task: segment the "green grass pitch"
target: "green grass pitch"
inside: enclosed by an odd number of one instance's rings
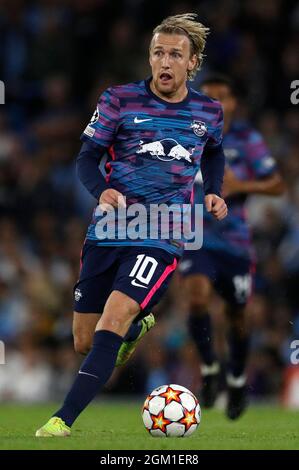
[[[38,450],[55,449],[136,450],[164,450],[239,449],[299,449],[299,412],[288,411],[275,407],[250,407],[246,414],[236,422],[231,422],[227,420],[222,412],[218,410],[203,411],[201,426],[193,435],[187,438],[152,438],[143,427],[140,412],[141,404],[122,403],[105,403],[92,405],[85,411],[73,426],[72,436],[68,438],[34,438],[35,430],[43,424],[57,407],[57,405],[0,405],[0,449],[34,449]]]

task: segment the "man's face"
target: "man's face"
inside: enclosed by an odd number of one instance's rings
[[[237,103],[235,98],[232,94],[230,88],[225,84],[208,84],[201,87],[202,92],[210,97],[220,101],[223,108],[224,115],[224,119],[230,120],[236,108]]]
[[[187,36],[175,34],[156,33],[153,39],[150,51],[150,64],[152,69],[153,83],[156,90],[161,94],[167,96],[175,96],[177,92],[186,86],[187,74],[188,70],[192,70],[196,65],[197,60],[195,54],[190,58],[190,42]]]

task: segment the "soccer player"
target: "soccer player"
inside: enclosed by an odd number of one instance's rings
[[[206,208],[219,221],[227,215],[227,207],[220,195],[224,170],[224,156],[222,148],[223,113],[220,103],[187,86],[187,79],[192,79],[201,65],[207,29],[197,21],[193,13],[166,18],[154,31],[150,46],[150,63],[152,75],[149,79],[107,89],[100,97],[95,113],[82,135],[83,144],[77,162],[79,178],[99,202],[94,212],[82,251],[82,264],[79,280],[74,289],[75,302],[74,315],[74,340],[76,350],[87,355],[71,388],[62,406],[45,425],[36,432],[36,436],[68,436],[73,423],[108,380],[112,373],[122,346],[131,347],[142,334],[142,323],[136,321],[147,316],[154,305],[158,303],[165,290],[183,252],[184,240],[145,237],[141,239],[119,236],[123,226],[117,225],[117,234],[113,233],[116,226],[109,224],[102,230],[104,220],[111,213],[117,222],[126,208],[138,203],[149,209],[151,204],[185,204],[190,202],[194,180],[200,166],[205,179],[204,189]],[[111,158],[107,165],[108,175],[104,180],[98,168],[102,156],[107,150]]]
[[[206,407],[213,407],[217,394],[219,373],[220,367],[213,348],[211,322],[209,307],[214,288],[226,302],[226,311],[229,324],[229,360],[227,374],[228,398],[226,413],[230,419],[237,419],[247,407],[245,366],[248,355],[249,341],[248,330],[245,319],[245,307],[252,290],[252,278],[254,259],[249,227],[247,222],[245,204],[248,194],[280,195],[283,190],[283,184],[276,167],[275,163],[266,146],[261,135],[246,122],[235,119],[234,114],[238,103],[234,87],[230,79],[220,76],[215,76],[206,79],[201,86],[201,90],[207,95],[220,101],[223,107],[224,117],[224,129],[223,146],[226,159],[226,165],[222,195],[226,198],[229,213],[225,220],[215,224],[208,212],[204,210],[203,247],[197,251],[185,251],[179,270],[183,276],[189,303],[189,332],[195,343],[202,360],[201,370],[203,379],[203,385],[201,395],[201,404]],[[202,185],[196,178],[195,189],[195,203],[203,202],[203,192]]]

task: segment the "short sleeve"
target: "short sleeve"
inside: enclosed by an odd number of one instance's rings
[[[96,109],[90,121],[81,136],[81,140],[86,141],[91,141],[98,146],[108,148],[113,144],[119,123],[119,118],[120,108],[119,99],[115,94],[112,88],[108,88],[100,97]]]
[[[276,163],[265,143],[263,138],[260,133],[256,131],[251,131],[246,147],[246,154],[248,158],[248,162],[251,170],[256,178],[262,178],[270,175],[277,170]]]
[[[221,106],[219,102],[219,107],[218,112],[215,116],[210,128],[209,137],[206,145],[210,148],[219,146],[222,142],[223,136],[223,111]]]

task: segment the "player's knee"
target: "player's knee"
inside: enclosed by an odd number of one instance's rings
[[[103,314],[97,325],[96,329],[98,330],[102,329],[106,330],[111,331],[120,335],[120,336],[124,336],[132,322],[136,317],[139,313],[140,307],[137,302],[130,298],[126,295],[122,293],[117,291],[113,291],[108,300],[105,306]]]
[[[192,314],[200,316],[206,314],[208,310],[209,304],[209,298],[207,297],[201,296],[203,297],[191,297],[189,303],[189,310]]]
[[[126,325],[130,325],[138,313],[138,310],[123,305],[119,310],[107,312],[110,313],[102,316],[101,323],[101,328],[110,330],[116,332],[122,329],[122,327]]]
[[[139,314],[140,308],[137,302],[121,292],[113,291],[106,304],[105,307],[103,316],[108,317],[116,321],[123,319],[123,320],[127,320],[131,321]]]
[[[92,340],[88,337],[79,335],[75,335],[74,338],[74,346],[75,352],[80,354],[83,355],[87,355],[90,350],[92,346]]]
[[[189,281],[187,285],[187,290],[189,309],[190,313],[198,315],[204,315],[208,311],[209,305],[211,298],[212,292],[212,288],[210,280],[202,276],[197,276]]]

